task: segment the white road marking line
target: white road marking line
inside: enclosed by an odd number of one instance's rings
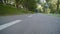
[[[22,21],[23,20],[16,20],[11,22],[1,25],[0,26],[0,30],[2,30],[8,27],[13,25]]]
[[[32,17],[32,15],[31,15],[27,17]]]

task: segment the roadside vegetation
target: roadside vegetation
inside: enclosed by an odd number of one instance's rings
[[[2,5],[1,7],[0,5],[0,15],[14,15],[19,14],[23,14],[34,13],[32,12],[24,9],[18,8],[19,9],[11,7],[6,5]]]
[[[47,14],[51,16],[56,16],[60,17],[60,0],[43,0],[45,1],[41,0],[43,1],[39,0],[38,1],[38,9],[40,12],[41,13]]]
[[[0,0],[0,15],[10,15],[21,14],[34,13],[39,13],[52,14],[52,16],[56,16],[55,15],[59,16],[60,14],[60,0]]]
[[[50,16],[60,17],[60,14],[47,14]]]
[[[34,0],[31,0],[28,2],[28,0],[0,0],[0,15],[16,15],[16,14],[30,14],[31,13],[31,14],[34,13],[34,10],[36,6],[35,5],[37,4],[35,2]],[[3,2],[3,1],[5,1]],[[32,1],[32,2],[31,2]],[[33,1],[34,1],[34,2]],[[28,4],[27,4],[28,3]],[[32,5],[33,4],[33,5]]]

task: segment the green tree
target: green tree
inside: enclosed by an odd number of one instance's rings
[[[7,2],[6,1],[8,0],[4,0],[5,5]]]
[[[0,4],[3,4],[3,2],[4,1],[0,0]]]
[[[19,8],[19,4],[20,5],[21,3],[22,5],[24,0],[15,0],[16,2],[16,7]]]
[[[57,0],[57,9],[56,13],[58,13],[59,9],[59,0]]]
[[[52,0],[46,0],[47,3]]]
[[[19,0],[15,0],[16,4],[17,9],[19,6]]]
[[[27,8],[28,10],[32,11],[37,7],[36,2],[35,0],[24,0],[23,6]]]
[[[40,0],[36,0],[38,4],[39,3],[40,5]]]
[[[57,0],[47,0],[45,1],[49,4],[49,8],[52,10],[49,12],[53,13],[57,13],[59,11],[56,11],[57,7],[57,3],[58,5]]]

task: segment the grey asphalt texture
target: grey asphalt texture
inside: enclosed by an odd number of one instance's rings
[[[1,16],[0,19],[0,25],[2,25],[6,23],[9,23],[10,21],[19,20],[24,20],[19,23],[13,25],[7,28],[0,31],[0,34],[60,34],[60,18],[59,17],[55,17],[42,14],[38,14],[40,13],[36,14],[32,14],[31,13],[32,17],[27,17],[30,15],[23,15],[19,16],[21,15],[9,16]]]

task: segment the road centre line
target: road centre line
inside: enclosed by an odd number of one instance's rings
[[[2,30],[8,27],[13,25],[22,21],[23,20],[16,20],[11,22],[1,25],[0,26],[0,30]]]
[[[32,17],[32,15],[31,15],[27,17]]]

